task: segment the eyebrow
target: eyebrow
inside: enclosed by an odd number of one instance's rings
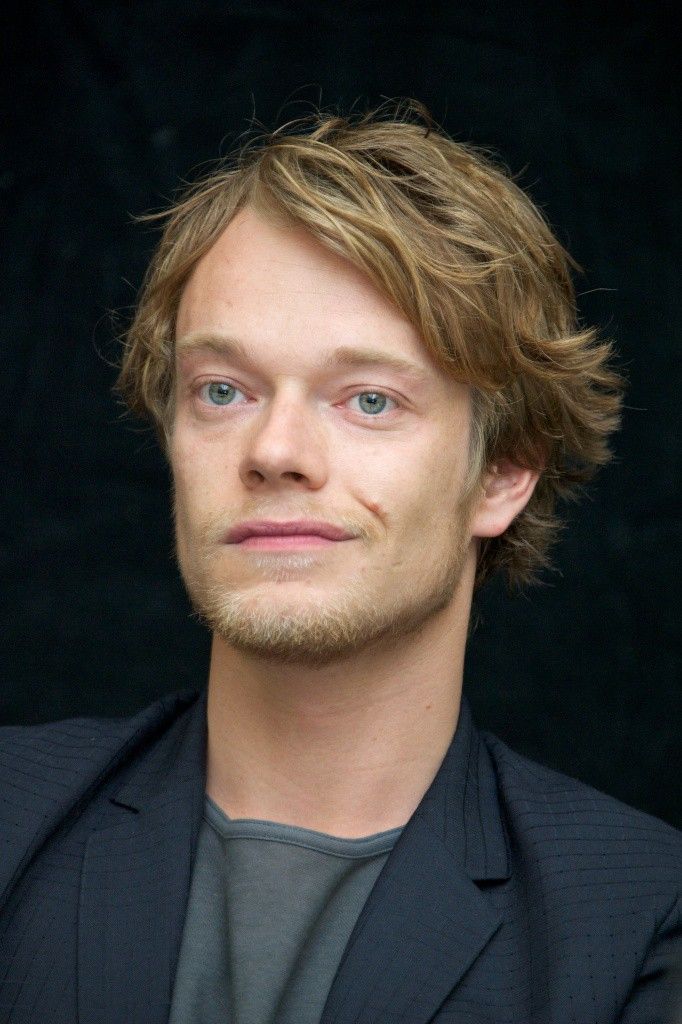
[[[430,375],[426,369],[416,363],[389,352],[379,349],[356,348],[351,346],[340,346],[326,356],[321,364],[323,369],[366,367],[388,368],[404,375],[417,384],[430,382]],[[211,351],[222,357],[247,364],[251,358],[243,342],[217,333],[191,333],[176,342],[177,352],[189,352],[200,349]]]

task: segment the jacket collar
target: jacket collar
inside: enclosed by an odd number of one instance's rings
[[[414,813],[413,818],[421,818],[437,837],[457,865],[474,881],[501,880],[509,877],[509,856],[507,842],[498,806],[496,777],[489,754],[474,723],[468,700],[463,696],[455,733],[437,773]],[[187,788],[204,797],[207,740],[207,687],[199,691],[186,691],[174,696],[173,710],[192,703],[181,723],[175,723],[165,742],[153,747],[143,761],[136,764],[110,798],[114,803],[137,812]]]
[[[120,779],[122,773],[143,747],[165,733],[182,712],[197,700],[197,690],[185,690],[162,698],[131,717],[117,719],[71,718],[29,727],[8,727],[0,731],[0,832],[4,838],[0,862],[0,911],[4,905],[19,878],[44,844],[70,820],[74,821],[81,810],[92,805]],[[142,783],[140,793],[145,800],[149,790]]]
[[[353,929],[327,998],[320,1024],[374,1024],[378,1020],[407,1024],[427,1024],[498,929],[502,918],[476,881],[502,881],[510,876],[510,860],[497,797],[495,775],[490,757],[474,725],[468,703],[463,700],[456,732],[435,778],[398,839]]]
[[[509,877],[509,855],[496,792],[496,780],[489,754],[474,725],[467,701],[463,701],[453,740],[432,783],[398,839],[354,927],[326,1001],[320,1024],[375,1024],[377,1019],[426,1024],[496,931],[501,918],[475,882],[501,880]],[[79,1009],[82,1020],[98,1019],[103,1024],[166,1024],[168,1015],[204,801],[207,688],[180,702],[176,717],[161,738],[143,748],[110,796],[111,826],[90,836],[84,861],[81,894],[79,962]]]
[[[510,876],[510,865],[508,847],[499,807],[496,776],[489,753],[474,723],[468,701],[463,697],[456,732],[434,779],[415,812],[415,817],[420,817],[438,837],[454,863],[474,881],[504,880]]]
[[[206,733],[206,691],[178,694],[164,716],[165,731],[159,736],[157,730],[137,747],[134,758],[120,774],[102,809],[99,826],[87,840],[81,876],[78,942],[78,1020],[107,1024],[167,1024],[204,802]]]
[[[121,773],[121,782],[112,792],[109,798],[112,803],[135,812],[145,811],[156,806],[179,792],[189,792],[202,798],[205,786],[207,739],[207,708],[208,688],[204,687],[200,690],[184,690],[167,698],[171,715],[167,723],[167,731],[158,742],[148,744],[126,771]]]

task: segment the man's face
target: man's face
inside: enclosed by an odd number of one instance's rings
[[[468,462],[470,403],[469,389],[447,377],[434,363],[415,330],[361,272],[328,251],[302,229],[276,227],[248,207],[235,218],[196,267],[183,292],[177,321],[175,413],[170,444],[178,560],[192,602],[209,626],[229,646],[273,661],[320,667],[375,645],[394,644],[451,604],[466,566],[472,579],[476,548],[469,531],[470,507],[461,503]],[[276,542],[227,543],[226,533],[245,520],[315,520],[343,527],[353,539],[275,548]],[[374,352],[377,362],[334,362],[340,348]],[[403,359],[413,369],[401,369],[382,360]]]

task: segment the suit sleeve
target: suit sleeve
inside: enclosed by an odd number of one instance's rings
[[[682,1024],[682,904],[677,900],[658,929],[645,957],[640,974],[631,992],[617,1024]]]

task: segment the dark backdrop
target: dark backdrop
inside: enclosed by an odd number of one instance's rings
[[[165,692],[205,681],[209,637],[193,620],[173,563],[166,466],[149,434],[124,421],[111,394],[116,347],[108,310],[129,311],[157,235],[129,217],[162,205],[182,178],[231,147],[253,113],[268,126],[306,111],[305,103],[373,105],[386,96],[413,96],[425,102],[455,138],[495,148],[540,205],[586,273],[578,282],[581,315],[614,337],[631,383],[615,463],[602,472],[579,507],[575,506],[545,585],[512,600],[499,582],[491,584],[477,602],[478,625],[467,656],[467,687],[479,722],[523,752],[677,824],[681,823],[676,738],[680,717],[677,560],[680,537],[678,427],[679,258],[678,82],[671,78],[677,55],[668,4],[503,3],[307,2],[53,2],[27,4],[3,33],[10,49],[1,63],[8,131],[0,187],[6,210],[2,267],[2,400],[4,474],[2,721],[30,723],[80,714],[129,714]]]

